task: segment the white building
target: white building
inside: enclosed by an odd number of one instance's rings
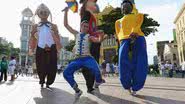
[[[60,37],[61,43],[64,49],[69,43],[69,37],[61,37],[63,36]]]
[[[167,61],[172,62],[170,63],[175,64],[179,65],[178,52],[177,48],[178,50],[178,48],[176,43],[170,42],[172,43],[165,44],[164,50],[164,54],[163,57],[164,55],[164,60]]]
[[[60,59],[59,57],[60,61],[59,63],[63,66],[66,66],[72,58],[73,60],[74,58],[74,54],[72,52],[68,51],[67,51],[63,48],[62,47],[60,54]]]

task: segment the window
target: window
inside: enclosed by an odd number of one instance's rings
[[[173,54],[173,59],[175,62],[176,58],[176,54]]]
[[[161,61],[164,61],[164,58],[162,54],[161,57]]]

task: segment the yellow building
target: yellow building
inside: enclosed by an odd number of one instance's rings
[[[118,47],[116,40],[115,36],[114,38],[115,35],[111,35],[109,36],[102,42],[100,50],[100,64],[101,62],[102,64],[103,60],[107,60],[105,61],[110,63],[111,62],[112,62],[113,57],[116,56]]]
[[[184,62],[185,60],[185,3],[176,17],[174,23],[176,26],[176,37],[178,48],[179,63],[181,66],[182,62]]]
[[[100,50],[100,58],[99,62],[102,63],[104,59],[105,60],[108,62],[112,62],[112,58],[117,54],[117,48],[118,48],[116,40],[114,36],[115,35],[110,35],[102,42]],[[114,8],[110,5],[108,4],[103,10],[103,11],[95,15],[97,19],[97,24],[100,25],[101,25],[102,14],[103,15],[105,15],[111,12]]]

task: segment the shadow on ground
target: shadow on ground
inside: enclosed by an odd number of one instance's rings
[[[95,96],[100,99],[108,103],[109,104],[139,104],[139,103],[128,100],[124,99],[124,96],[121,97],[123,98],[120,98],[108,95],[101,93],[97,93]],[[99,91],[98,89],[97,91]]]
[[[52,91],[51,91],[47,89],[42,89],[41,92],[42,98],[36,97],[34,99],[35,103],[38,104],[98,104],[97,102],[90,99],[86,97],[83,97],[83,96],[77,101],[75,101],[74,95],[63,90],[55,88],[52,88]]]
[[[140,98],[140,99],[147,100],[143,102],[147,103],[147,104],[153,104],[153,103],[157,103],[157,104],[185,104],[185,101],[177,101],[177,100],[167,99],[167,98],[153,97],[153,96],[147,96],[147,95],[138,95],[134,97]],[[148,101],[150,101],[148,102]],[[149,103],[149,102],[151,102]]]

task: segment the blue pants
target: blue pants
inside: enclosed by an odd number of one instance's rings
[[[133,44],[132,49],[132,57],[130,60],[129,55],[129,50],[131,39],[124,39],[121,43],[119,51],[119,61],[120,75],[120,79],[122,86],[126,89],[130,89],[131,87],[133,91],[137,91],[143,88],[146,78],[148,70],[148,61],[146,47],[146,41],[144,37],[142,36],[139,37],[138,36]]]
[[[74,72],[80,69],[80,68],[84,68],[84,67],[91,71],[95,76],[96,83],[97,82],[101,83],[100,82],[102,81],[100,72],[99,67],[96,61],[93,57],[87,56],[88,57],[84,57],[78,58],[71,62],[64,71],[63,74],[63,75],[66,80],[70,85],[72,87],[77,84],[75,80],[74,79]]]

